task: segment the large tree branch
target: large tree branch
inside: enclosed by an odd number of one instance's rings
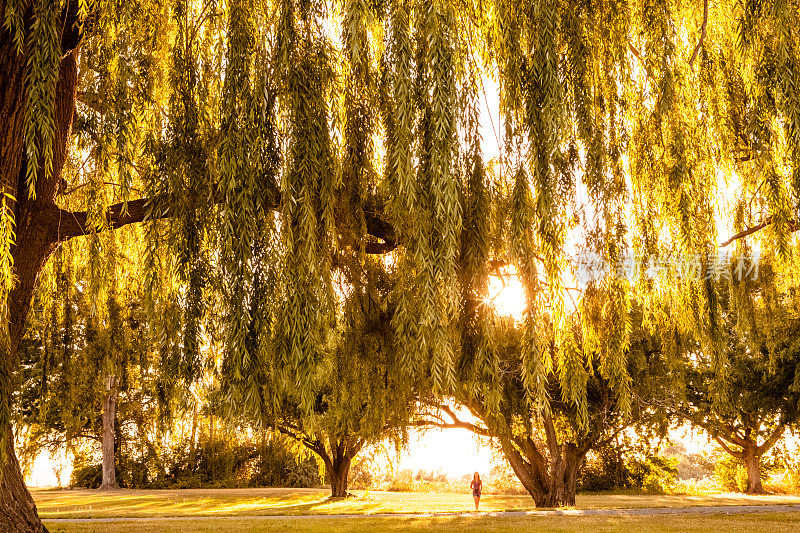
[[[64,7],[60,18],[61,28],[61,39],[62,57],[70,53],[80,45],[82,39],[96,22],[99,15],[99,3],[90,1],[88,8],[90,12],[86,13],[86,18],[82,20],[80,12],[80,0],[69,0]]]
[[[62,242],[69,239],[89,234],[93,231],[89,224],[87,211],[71,212],[52,205],[41,208],[40,216],[45,217],[48,222],[53,242]],[[394,250],[398,246],[393,226],[382,218],[380,210],[376,209],[365,212],[367,230],[369,235],[381,241],[377,242],[372,241],[364,244],[366,253],[376,255],[388,253]],[[110,229],[118,229],[130,224],[148,221],[150,199],[143,198],[109,206],[106,212],[106,226]],[[172,216],[172,212],[168,210],[159,214],[158,218],[166,218]],[[279,209],[279,203],[270,206],[274,209]]]
[[[551,412],[545,411],[543,418],[543,424],[545,431],[547,444],[551,461],[560,456],[558,439],[556,433]]]
[[[782,436],[785,430],[786,426],[784,423],[780,423],[773,431],[767,439],[761,445],[757,447],[757,455],[760,456],[767,451],[773,447]]]
[[[329,461],[329,458],[323,444],[318,440],[309,438],[308,436],[303,434],[299,429],[295,428],[288,424],[280,423],[277,426],[278,431],[282,434],[289,437],[302,444],[311,451],[317,454],[325,461]]]
[[[436,427],[444,429],[466,429],[478,435],[486,437],[494,437],[487,428],[471,423],[460,420],[453,410],[448,405],[426,400],[420,400],[421,403],[445,413],[451,419],[449,423],[437,415],[431,415],[433,419],[426,419],[413,421],[411,425],[417,427]]]
[[[744,448],[748,444],[745,438],[741,436],[738,429],[731,424],[725,423],[720,421],[710,422],[705,421],[701,416],[692,414],[685,406],[680,406],[676,405],[674,408],[678,415],[690,423],[703,429],[716,440],[719,442],[723,439],[731,443]]]
[[[412,421],[410,425],[414,427],[426,428],[433,427],[444,429],[466,429],[478,435],[485,437],[492,437],[488,430],[479,426],[459,420],[454,422],[440,422],[433,420],[426,419],[422,420]]]
[[[54,205],[43,209],[42,216],[48,217],[53,242],[59,242],[92,233],[92,229],[89,224],[87,211],[73,212],[60,209]],[[127,225],[147,220],[149,209],[149,199],[144,198],[127,202],[127,211],[123,202],[110,206],[106,212],[106,223],[109,229],[118,229]]]
[[[731,449],[724,440],[715,434],[711,434],[714,439],[724,450],[735,458],[740,459],[744,458],[744,452],[738,452]]]
[[[746,237],[760,231],[765,228],[774,223],[774,220],[772,216],[768,216],[764,221],[733,236],[727,240],[721,243],[720,247],[726,247],[735,241]],[[789,234],[800,230],[800,222],[791,219],[788,224]]]

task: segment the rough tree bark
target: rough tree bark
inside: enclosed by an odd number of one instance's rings
[[[7,29],[0,27],[0,141],[0,181],[5,191],[17,199],[14,209],[16,228],[16,241],[12,250],[16,283],[8,298],[8,312],[10,344],[10,359],[1,363],[5,374],[14,373],[17,349],[24,331],[32,296],[44,265],[61,243],[54,236],[54,222],[48,214],[54,203],[67,153],[67,144],[71,131],[76,99],[77,71],[75,56],[80,37],[73,25],[78,7],[78,1],[72,1],[67,4],[63,16],[65,29],[62,35],[63,56],[54,101],[55,126],[53,144],[52,174],[48,180],[40,167],[35,188],[35,200],[25,186],[27,164],[41,165],[40,161],[26,161],[24,157],[24,127],[25,105],[24,79],[28,53],[18,54]],[[35,504],[26,486],[13,445],[13,432],[11,427],[2,427],[0,431],[12,436],[7,447],[0,480],[0,531],[37,532],[46,531],[38,515]],[[26,26],[30,24],[30,2],[23,2],[19,6],[25,13],[23,19]],[[6,2],[2,0],[0,6],[5,13]]]
[[[564,443],[558,447],[550,460],[543,456],[529,439],[504,437],[500,438],[501,447],[512,468],[523,486],[533,499],[537,508],[554,508],[575,505],[578,467],[585,456],[585,452],[580,452],[574,443]],[[521,449],[525,451],[525,456],[520,451]]]
[[[332,460],[326,461],[326,476],[331,487],[331,497],[336,498],[342,498],[348,496],[348,491],[349,483],[348,479],[352,458],[348,457],[334,457]]]
[[[119,488],[116,478],[115,445],[115,431],[117,392],[115,376],[108,376],[107,381],[106,393],[103,400],[102,421],[102,482],[100,488],[102,490],[115,490]]]
[[[760,460],[761,456],[757,444],[753,443],[744,447],[742,451],[742,460],[746,468],[748,479],[747,494],[766,494],[761,482],[761,477]]]
[[[349,474],[353,458],[357,455],[362,447],[361,441],[352,437],[340,438],[330,435],[329,440],[330,451],[326,450],[324,444],[319,440],[305,442],[306,446],[320,456],[325,464],[326,476],[331,488],[331,498],[343,498],[348,496],[349,480]]]
[[[0,485],[0,532],[40,532],[47,531],[42,524],[37,512],[36,506],[24,482],[20,466],[14,451],[13,440],[11,440],[6,450],[8,456],[2,472],[3,479]]]

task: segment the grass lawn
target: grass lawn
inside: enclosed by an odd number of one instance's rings
[[[309,515],[391,513],[423,513],[464,512],[472,509],[473,503],[470,493],[428,493],[356,492],[358,497],[335,501],[328,500],[329,491],[322,489],[189,489],[185,490],[124,490],[112,492],[101,492],[90,490],[32,490],[41,518],[115,518],[167,516],[172,517],[204,517],[270,515]],[[800,498],[793,496],[748,496],[737,494],[703,496],[587,495],[578,495],[576,507],[584,509],[611,508],[673,507],[718,505],[800,504]],[[527,496],[485,495],[481,501],[481,511],[533,510],[533,501]],[[157,529],[141,529],[137,524],[136,532],[153,531]],[[210,531],[213,529],[191,529],[191,531]],[[95,531],[91,529],[75,529],[75,531]],[[746,518],[740,515],[737,520]]]
[[[630,533],[687,532],[751,533],[761,531],[772,533],[795,533],[800,525],[800,516],[789,513],[759,513],[738,515],[682,516],[597,517],[566,517],[562,516],[519,518],[503,517],[370,518],[313,517],[309,518],[231,519],[210,518],[197,520],[177,519],[164,521],[114,522],[89,524],[46,524],[52,533],[154,533],[158,532],[205,533],[234,530],[238,533],[299,532],[412,532],[432,530],[450,532],[499,532],[518,533],[522,531],[533,533],[544,532],[601,532],[622,531]]]

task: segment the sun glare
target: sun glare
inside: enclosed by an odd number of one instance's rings
[[[70,482],[72,471],[72,459],[71,454],[65,450],[60,450],[55,457],[46,452],[40,453],[33,462],[26,478],[26,484],[30,487],[59,487]]]
[[[526,303],[525,290],[516,274],[513,271],[501,277],[491,276],[489,282],[489,292],[488,303],[493,306],[500,315],[512,317],[516,320],[521,320],[525,311],[527,305]]]

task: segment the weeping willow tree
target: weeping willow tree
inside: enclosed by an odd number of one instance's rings
[[[613,266],[630,251],[666,264],[676,254],[696,256],[705,275],[724,227],[738,248],[758,237],[783,260],[793,255],[800,184],[800,106],[796,1],[687,3],[664,0],[598,2],[463,1],[179,0],[132,3],[115,0],[0,0],[1,128],[0,279],[5,305],[0,421],[3,444],[0,527],[21,531],[43,530],[20,474],[10,425],[17,350],[42,267],[64,241],[136,223],[146,221],[145,283],[152,325],[161,338],[165,397],[182,392],[202,372],[204,344],[225,343],[231,405],[252,413],[268,412],[278,398],[280,380],[297,383],[301,413],[314,414],[316,372],[332,352],[331,341],[346,298],[335,289],[342,256],[384,255],[394,269],[392,328],[402,373],[418,388],[445,394],[456,383],[463,352],[485,378],[475,390],[497,404],[497,366],[481,306],[462,312],[459,255],[470,254],[467,291],[481,300],[492,265],[512,265],[525,286],[527,302],[521,352],[524,385],[533,417],[549,412],[548,379],[554,375],[579,413],[584,411],[591,354],[602,354],[598,367],[623,411],[629,406],[630,301],[669,301],[671,306],[650,306],[649,320],[666,338],[688,330],[697,334],[721,378],[725,370],[717,292],[713,285],[666,268],[662,277],[642,275],[634,282],[609,272],[584,288],[581,349],[570,343],[564,277],[575,242]],[[480,85],[491,77],[499,84],[502,195],[484,171],[478,130]],[[474,350],[463,350],[458,318],[463,316],[475,324]],[[84,184],[91,191],[82,206],[74,204],[67,193]],[[488,235],[483,225],[494,212],[503,217]],[[558,350],[548,350],[544,341],[553,336]]]
[[[459,416],[455,411],[435,397],[423,397],[422,402],[433,409],[414,423],[445,429],[454,428],[467,429],[496,443],[520,482],[538,507],[574,506],[580,470],[588,453],[599,451],[626,430],[648,431],[653,427],[666,426],[664,412],[653,408],[655,401],[663,402],[671,383],[658,340],[636,320],[639,326],[632,329],[626,370],[632,381],[630,407],[625,411],[621,408],[609,377],[603,375],[600,367],[603,354],[599,352],[591,353],[589,373],[582,387],[583,402],[579,404],[569,399],[570,392],[555,373],[550,373],[545,388],[548,395],[547,410],[539,414],[531,403],[524,381],[525,371],[521,353],[524,329],[511,318],[492,315],[490,328],[492,356],[501,370],[495,375],[490,373],[491,382],[479,367],[462,373],[459,387],[452,390],[452,398],[468,410],[474,422]],[[584,350],[580,327],[580,312],[571,315],[571,330],[567,342]],[[554,354],[561,349],[551,336],[546,348]],[[635,307],[631,313],[638,319],[642,308]],[[488,389],[492,394],[487,396],[475,390]]]

